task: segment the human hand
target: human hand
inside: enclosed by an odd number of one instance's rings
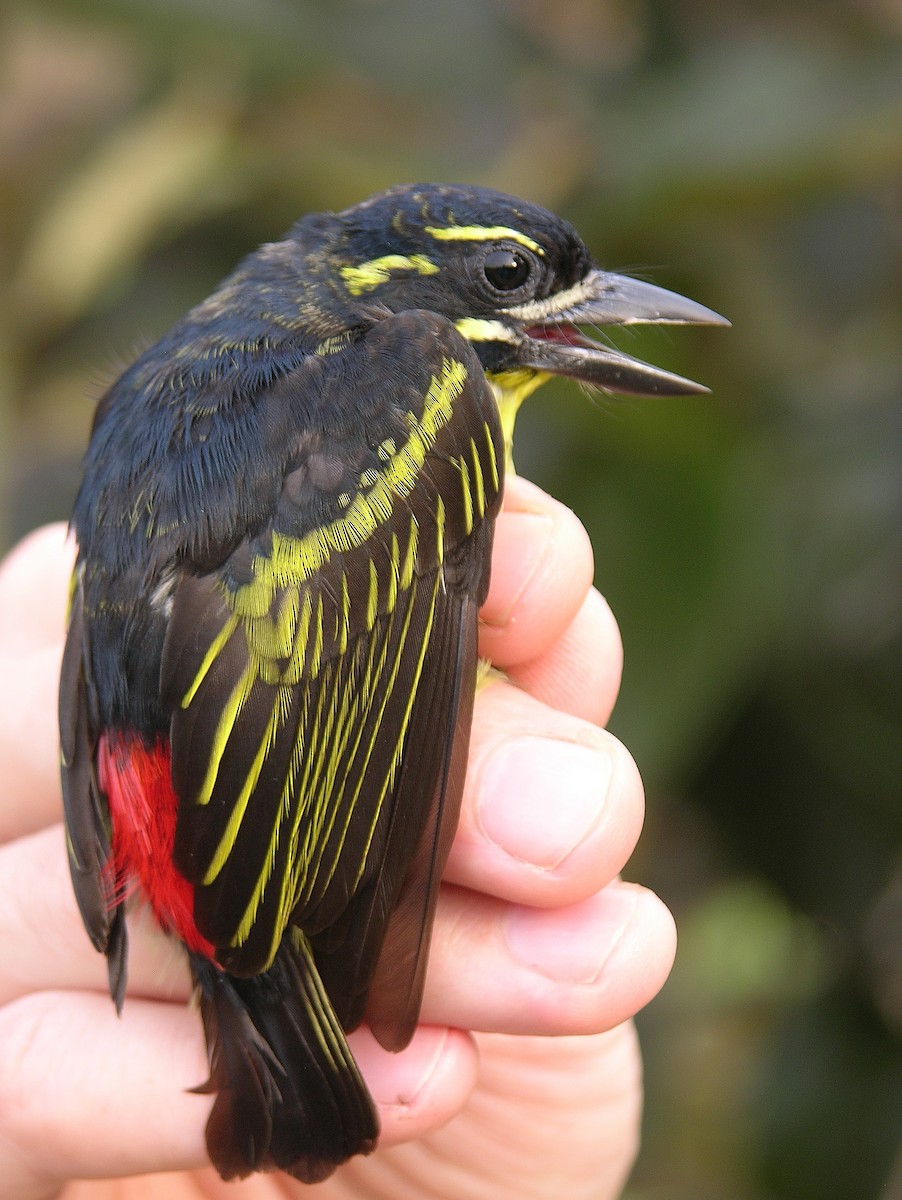
[[[675,945],[672,922],[660,900],[618,877],[638,837],[642,816],[642,785],[628,752],[603,730],[619,685],[620,642],[612,616],[592,585],[589,541],[573,514],[521,479],[508,479],[505,510],[498,522],[491,591],[483,613],[480,650],[505,672],[478,695],[462,817],[440,898],[420,1027],[409,1048],[397,1056],[382,1051],[365,1029],[351,1035],[351,1045],[380,1110],[383,1133],[377,1153],[348,1163],[316,1192],[323,1200],[578,1197],[616,1197],[635,1153],[641,1090],[639,1058],[630,1017],[655,994],[668,973]],[[120,1020],[106,992],[106,965],[87,940],[72,896],[60,819],[56,717],[56,692],[71,554],[59,525],[27,538],[0,569],[0,760],[5,780],[0,799],[0,1173],[7,1200],[129,1200],[228,1197],[269,1200],[305,1194],[304,1186],[276,1174],[225,1185],[206,1164],[203,1131],[212,1098],[188,1091],[207,1077],[200,1017],[185,1004],[191,987],[181,952],[137,911],[131,915],[129,994]]]

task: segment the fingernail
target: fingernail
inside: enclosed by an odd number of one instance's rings
[[[516,860],[548,871],[557,868],[575,848],[586,840],[601,815],[612,772],[611,758],[603,750],[550,738],[523,736],[502,743],[483,766],[479,779],[481,825],[487,837]]]
[[[491,626],[505,625],[539,569],[546,556],[546,547],[554,533],[554,520],[547,514],[518,511],[510,511],[505,514],[504,521],[498,524],[493,546],[493,576],[514,580],[512,589],[506,593],[508,601],[503,607],[494,602],[491,592],[480,614],[482,622]],[[524,554],[524,547],[528,545],[530,553]]]
[[[420,1095],[428,1086],[444,1056],[449,1034],[448,1030],[438,1031],[436,1037],[416,1039],[402,1053],[392,1058],[389,1087],[379,1085],[380,1081],[377,1075],[376,1086],[372,1088],[373,1098],[379,1106],[409,1108],[415,1105]]]
[[[536,973],[557,982],[591,984],[597,979],[633,918],[637,902],[637,892],[623,885],[611,887],[581,904],[560,909],[542,910],[519,907],[510,910],[505,919],[505,938],[511,952],[520,963]]]

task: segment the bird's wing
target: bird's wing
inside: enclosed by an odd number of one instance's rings
[[[107,802],[96,776],[95,757],[98,724],[94,691],[89,669],[88,623],[85,619],[80,573],[76,571],[73,580],[67,637],[61,671],[59,699],[61,778],[68,855],[76,899],[89,935],[96,948],[107,955],[111,992],[118,1008],[122,1007],[126,981],[127,937],[121,904],[115,894],[116,883],[108,868],[111,849],[111,826]]]
[[[459,809],[476,662],[476,614],[487,588],[492,529],[500,498],[503,449],[496,407],[475,354],[447,321],[425,312],[388,317],[354,345],[341,350],[325,383],[330,414],[344,404],[348,416],[335,433],[306,424],[288,464],[276,515],[266,529],[234,550],[222,572],[183,575],[174,593],[161,674],[163,702],[172,707],[172,772],[179,805],[175,862],[195,887],[195,920],[223,966],[236,975],[256,974],[270,964],[289,923],[310,937],[336,1010],[347,1026],[360,1019],[387,926],[397,957],[397,990],[419,997],[424,951],[439,878]],[[405,1009],[401,1036],[382,1021],[384,1040],[396,1043],[411,1024]]]

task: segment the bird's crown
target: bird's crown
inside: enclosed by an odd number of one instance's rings
[[[393,310],[416,305],[454,317],[485,316],[527,299],[536,300],[570,287],[588,274],[593,264],[587,248],[571,225],[543,208],[487,188],[422,184],[395,187],[336,215],[329,253],[336,282],[351,302],[371,298]],[[295,235],[305,236],[306,221],[295,226]]]

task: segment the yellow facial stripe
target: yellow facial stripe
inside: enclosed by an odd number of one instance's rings
[[[471,318],[463,318],[454,323],[457,330],[470,341],[480,342],[487,341],[514,343],[517,337],[512,330],[501,321]]]
[[[349,293],[355,297],[373,290],[388,281],[393,270],[413,271],[424,276],[436,274],[440,268],[425,255],[406,256],[392,253],[355,266],[348,266],[341,268],[341,274]]]
[[[446,227],[426,227],[425,231],[434,238],[442,240],[486,241],[504,239],[515,241],[544,257],[543,248],[531,238],[517,230],[506,227],[494,226],[490,227],[453,225]]]

